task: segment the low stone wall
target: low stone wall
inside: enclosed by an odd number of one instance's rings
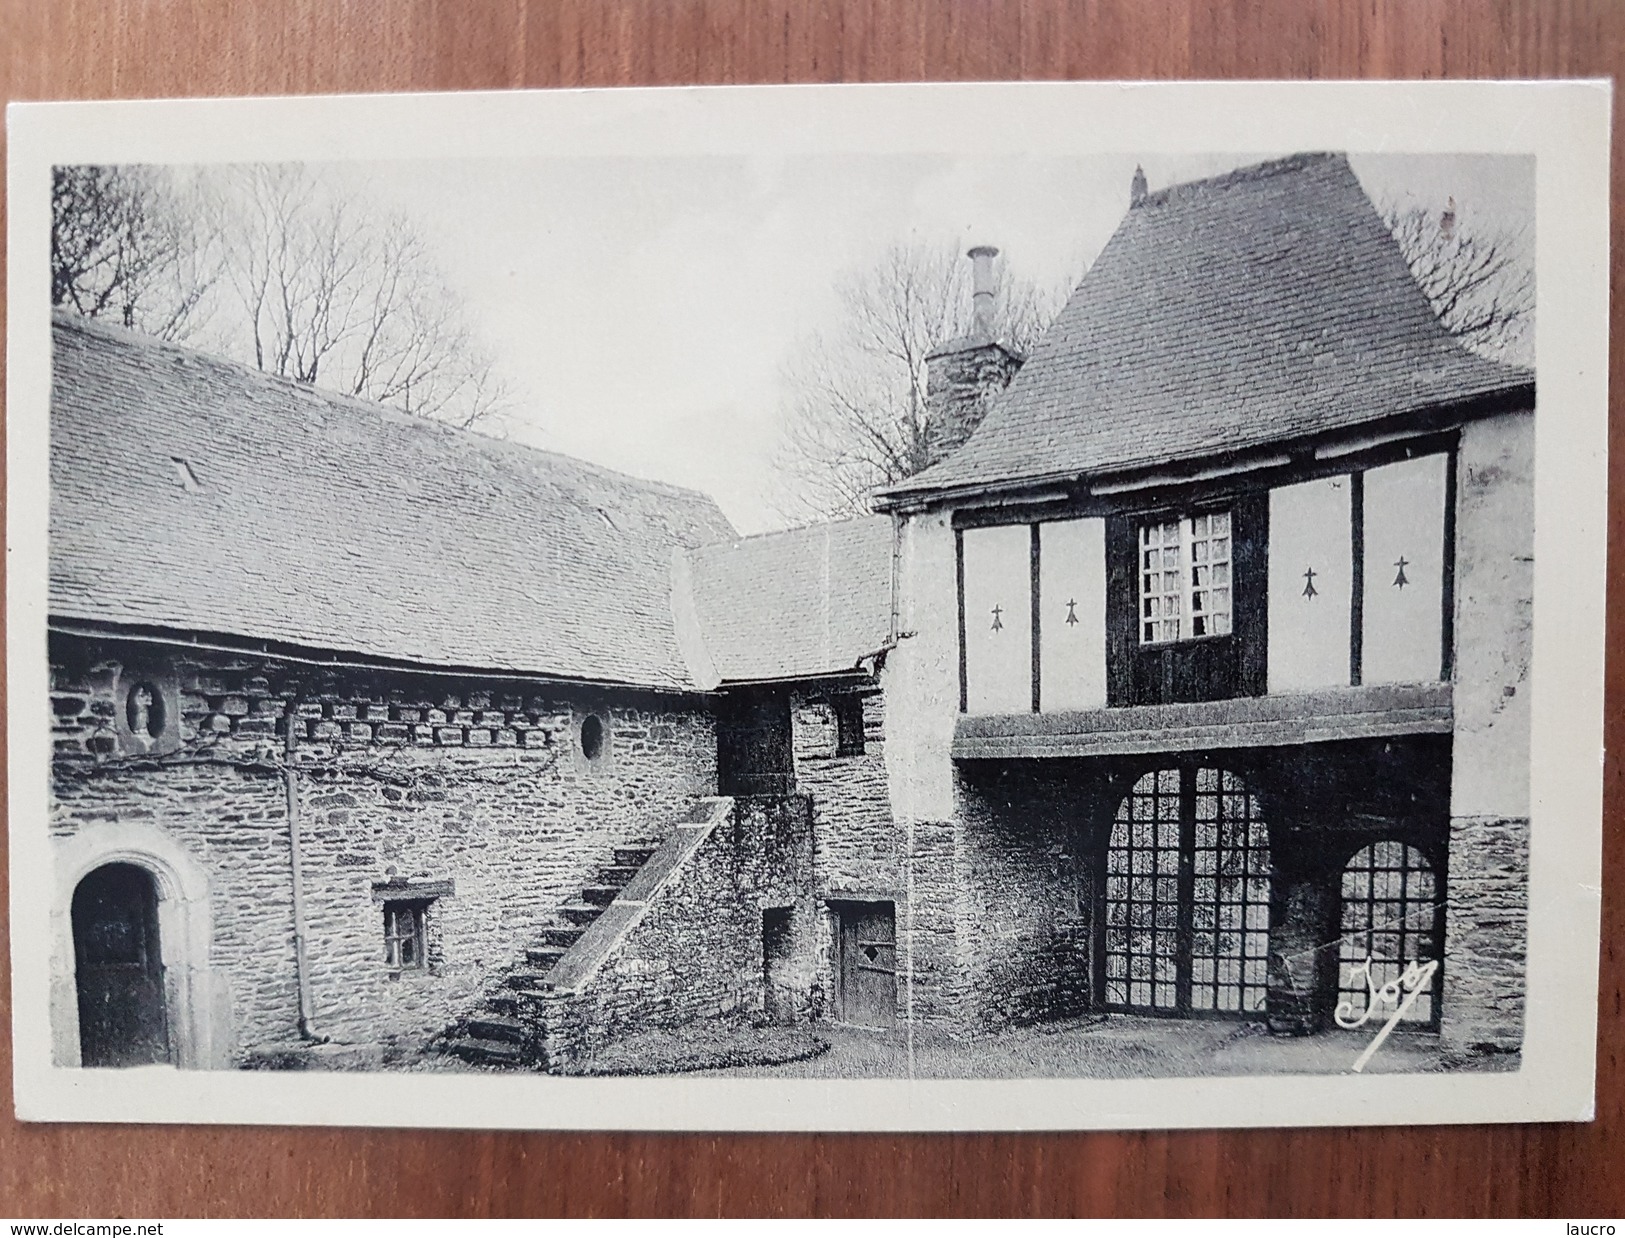
[[[772,968],[778,1017],[804,1017],[813,1008],[814,907],[812,897],[812,817],[806,796],[701,800],[700,812],[677,824],[667,841],[556,968],[553,992],[525,1000],[521,1014],[538,1026],[548,1069],[566,1074],[582,1058],[637,1032],[733,1014],[766,1016],[770,946],[776,954]],[[780,913],[764,925],[764,911]],[[707,805],[722,807],[705,817]]]

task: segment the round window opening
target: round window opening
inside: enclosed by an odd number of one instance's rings
[[[130,688],[127,694],[125,709],[127,727],[132,735],[153,739],[158,739],[163,734],[165,721],[165,708],[162,694],[156,686],[149,682],[143,681]]]
[[[602,753],[604,738],[604,729],[602,721],[595,715],[589,715],[583,719],[580,731],[580,741],[583,754],[590,761],[596,761]]]

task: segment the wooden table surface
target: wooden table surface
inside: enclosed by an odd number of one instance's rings
[[[1620,761],[1608,760],[1597,1122],[1587,1125],[1046,1135],[732,1136],[477,1133],[301,1129],[21,1126],[11,1118],[9,1037],[0,1042],[0,1215],[19,1217],[270,1215],[754,1215],[847,1214],[1546,1215],[1569,1217],[1625,1216],[1625,1049]],[[1612,76],[1625,43],[1625,5],[1615,0],[1540,3],[1428,0],[1032,0],[889,3],[854,0],[579,0],[567,3],[484,0],[0,0],[0,92],[7,100],[702,83],[1104,78]],[[1621,661],[1609,660],[1609,752],[1620,747]],[[1610,597],[1620,599],[1617,544],[1610,558]]]

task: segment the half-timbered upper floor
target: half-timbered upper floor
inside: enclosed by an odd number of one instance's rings
[[[1498,437],[1532,453],[1532,434],[1482,428],[1525,424],[1534,406],[1533,375],[1471,353],[1444,330],[1344,157],[1303,154],[1139,198],[1051,328],[969,440],[954,456],[880,494],[878,506],[903,517],[947,515],[953,527],[961,757],[1135,750],[1135,745],[1204,747],[1238,738],[1261,744],[1450,729],[1456,641],[1461,459]],[[1508,519],[1527,521],[1525,495],[1490,486]],[[1473,515],[1482,525],[1499,519],[1475,500]]]

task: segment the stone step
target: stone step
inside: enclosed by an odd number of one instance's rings
[[[526,1038],[526,1027],[518,1018],[505,1015],[481,1013],[468,1020],[467,1030],[470,1037],[484,1041],[500,1041],[521,1046]]]
[[[566,951],[566,947],[546,944],[538,944],[527,947],[525,952],[527,961],[540,970],[550,971]]]
[[[487,1065],[517,1065],[525,1061],[521,1046],[507,1041],[465,1036],[446,1042],[445,1051],[472,1063]]]
[[[515,995],[505,992],[492,994],[486,999],[484,1012],[497,1017],[512,1018],[518,1016],[520,1005],[520,999]]]
[[[641,866],[633,865],[615,865],[601,870],[598,879],[598,885],[612,886],[618,889],[624,888],[636,874]]]
[[[541,944],[563,947],[567,948],[575,943],[585,931],[584,927],[576,925],[546,927],[541,932],[539,940]]]
[[[614,849],[614,861],[616,865],[635,869],[642,866],[654,853],[660,844],[653,842],[647,843],[636,843],[625,846],[619,846]]]
[[[505,983],[509,989],[524,991],[533,991],[547,987],[547,969],[517,968],[506,974]]]
[[[604,908],[614,901],[620,892],[620,886],[593,885],[585,887],[581,890],[582,902]]]
[[[603,906],[588,904],[567,904],[559,909],[560,916],[576,925],[583,926],[589,925],[601,915],[603,910]]]

